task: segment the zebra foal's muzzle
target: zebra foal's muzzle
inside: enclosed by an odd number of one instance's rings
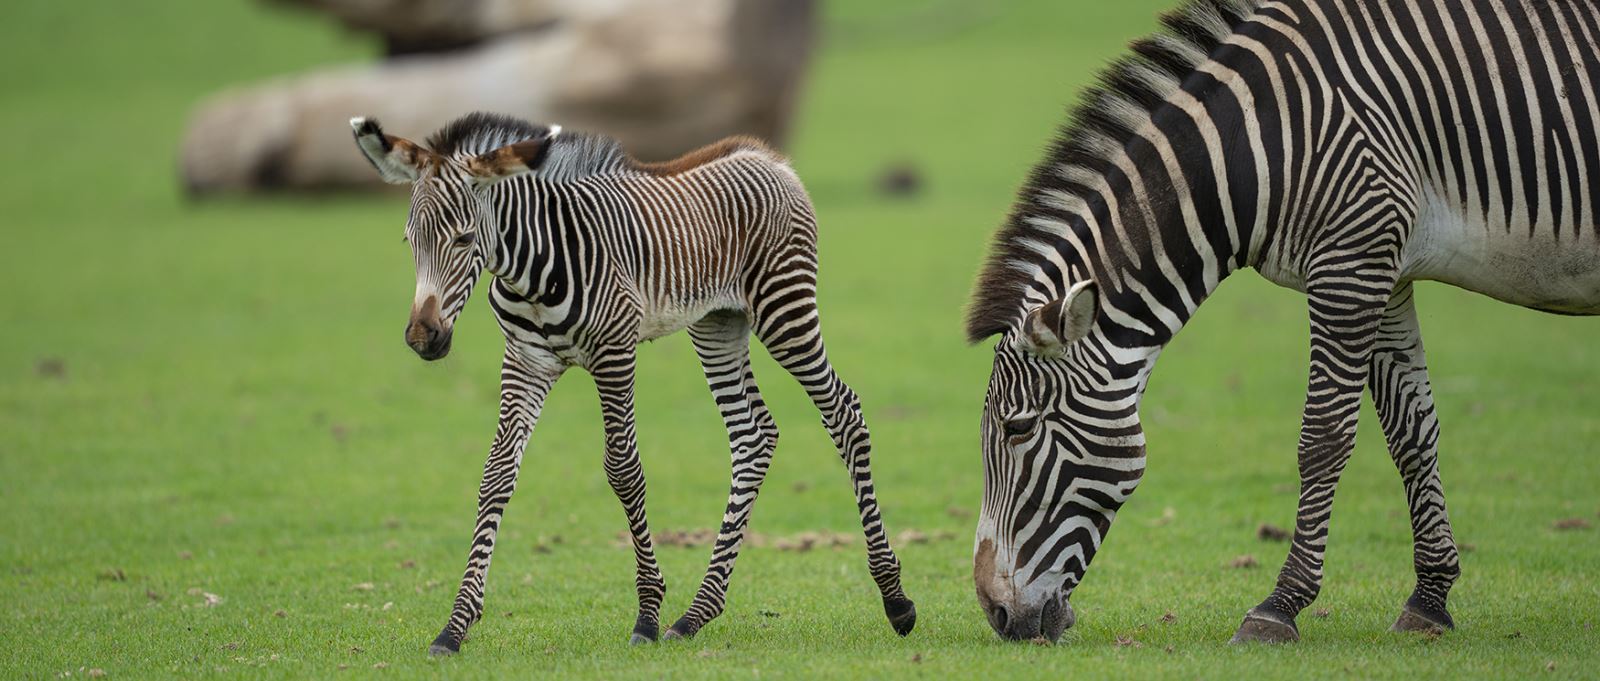
[[[439,302],[437,296],[429,296],[420,307],[414,308],[405,331],[406,344],[425,360],[431,361],[439,359],[447,355],[451,347],[452,330],[444,326],[439,314]]]

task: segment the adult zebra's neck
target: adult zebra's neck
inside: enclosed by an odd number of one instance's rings
[[[1029,311],[1063,295],[1071,285],[1092,278],[1099,292],[1098,326],[1104,341],[1132,358],[1153,357],[1175,335],[1228,274],[1252,262],[1266,236],[1267,179],[1254,160],[1266,156],[1250,87],[1222,60],[1233,47],[1222,44],[1254,9],[1253,3],[1198,0],[1163,19],[1171,32],[1134,44],[1135,55],[1112,67],[1085,100],[1024,187],[996,242],[969,313],[968,332],[973,341],[1015,328]]]

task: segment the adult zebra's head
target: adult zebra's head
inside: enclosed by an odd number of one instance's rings
[[[981,426],[984,468],[984,493],[975,540],[974,575],[977,597],[996,633],[1008,639],[1058,638],[1076,619],[1068,600],[1101,543],[1117,511],[1139,483],[1144,467],[1144,440],[1135,409],[1143,373],[1118,363],[1118,354],[1099,331],[1096,285],[1082,280],[1050,302],[1034,301],[1017,323],[1004,328],[972,329],[977,339],[999,333]]]
[[[447,126],[429,140],[430,149],[402,138],[385,134],[375,119],[354,118],[350,121],[357,145],[387,183],[412,185],[411,207],[404,234],[414,254],[416,289],[405,336],[406,344],[425,360],[437,360],[449,353],[454,324],[482,272],[497,256],[501,235],[488,197],[488,188],[497,181],[534,171],[542,164],[559,127],[535,128],[499,117],[474,113]]]

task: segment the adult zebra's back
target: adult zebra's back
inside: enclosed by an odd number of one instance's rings
[[[869,435],[857,395],[836,374],[823,345],[816,301],[817,227],[809,197],[787,162],[755,139],[732,138],[666,164],[639,163],[606,136],[567,132],[499,116],[472,114],[446,126],[421,145],[383,133],[374,120],[352,119],[357,145],[387,181],[412,184],[412,205],[405,232],[415,258],[417,285],[406,341],[423,359],[437,359],[448,353],[453,325],[483,271],[495,275],[489,298],[506,340],[498,428],[484,470],[471,551],[450,618],[429,649],[436,654],[454,653],[483,611],[484,585],[502,515],[514,489],[523,454],[549,389],[570,366],[582,367],[595,379],[604,423],[606,477],[624,507],[635,556],[639,608],[631,639],[637,643],[657,640],[664,587],[645,513],[645,481],[634,431],[635,348],[641,342],[687,329],[728,432],[733,463],[729,498],[706,573],[688,609],[663,636],[688,638],[721,612],[749,517],[776,448],[778,430],[755,382],[749,357],[752,333],[811,396],[849,472],[867,545],[868,565],[893,629],[903,636],[915,625],[916,609],[901,587],[899,563],[887,540],[871,471]]]
[[[977,595],[997,632],[1006,637],[1058,636],[1074,619],[1067,600],[1146,467],[1138,405],[1156,357],[1225,276],[1243,266],[1307,295],[1311,325],[1310,375],[1299,447],[1301,484],[1294,541],[1273,593],[1249,613],[1234,640],[1294,640],[1294,616],[1319,593],[1333,491],[1352,447],[1363,385],[1371,391],[1411,508],[1417,585],[1394,627],[1416,629],[1454,626],[1444,604],[1459,571],[1436,464],[1438,432],[1410,282],[1440,280],[1523,306],[1569,314],[1600,314],[1600,6],[1587,1],[1393,0],[1193,0],[1164,19],[1165,32],[1134,44],[1134,54],[1108,69],[1024,186],[976,287],[967,327],[973,341],[1000,334],[982,423],[986,487],[974,553]]]

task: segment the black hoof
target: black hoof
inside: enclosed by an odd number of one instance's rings
[[[658,625],[654,622],[637,622],[630,636],[630,645],[639,645],[657,642],[658,632]]]
[[[1447,611],[1421,607],[1416,604],[1408,602],[1395,622],[1391,627],[1391,631],[1398,632],[1433,632],[1437,633],[1454,629],[1453,621]]]
[[[669,640],[690,639],[694,637],[700,627],[689,620],[686,615],[675,622],[668,630],[664,636],[664,638]]]
[[[436,638],[429,647],[429,654],[433,656],[443,656],[452,655],[459,652],[460,642],[455,639],[448,631],[442,631]]]
[[[1283,615],[1272,610],[1259,607],[1246,614],[1244,620],[1235,634],[1230,640],[1230,644],[1258,642],[1263,643],[1284,643],[1297,642],[1299,638],[1298,632],[1292,618],[1287,618]]]
[[[903,637],[908,635],[914,628],[916,621],[916,612],[914,604],[909,598],[900,597],[898,598],[885,599],[884,604],[886,614],[892,627],[897,634]]]

